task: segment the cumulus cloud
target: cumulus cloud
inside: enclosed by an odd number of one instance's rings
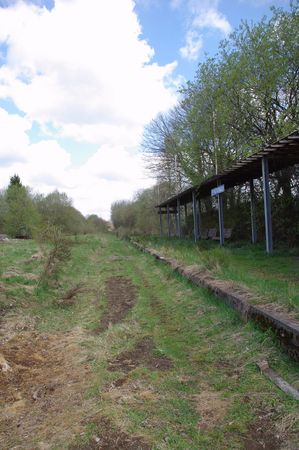
[[[230,24],[225,16],[218,11],[214,9],[208,9],[207,11],[201,12],[197,15],[195,15],[193,22],[193,27],[198,28],[204,28],[204,27],[217,29],[225,34],[229,34],[232,29]]]
[[[31,127],[31,122],[17,115],[10,115],[2,108],[0,108],[0,156],[1,166],[9,167],[13,163],[20,161],[25,161],[28,155],[24,151],[27,147],[29,143],[29,139],[26,133]]]
[[[197,31],[193,30],[189,30],[187,33],[185,40],[186,40],[185,46],[180,49],[180,53],[182,57],[187,59],[190,60],[196,60],[198,57],[199,52],[202,47],[203,43],[202,37]]]
[[[187,12],[188,20],[188,29],[185,38],[185,45],[180,50],[181,57],[191,60],[195,60],[198,58],[199,52],[203,45],[203,36],[199,32],[199,30],[208,29],[216,30],[225,35],[229,34],[233,30],[227,18],[219,11],[218,6],[219,0],[170,0],[173,8],[184,7]]]
[[[162,66],[154,62],[154,49],[142,37],[142,30],[134,9],[134,0],[56,0],[52,10],[39,6],[42,2],[12,2],[8,8],[0,8],[0,45],[5,46],[5,51],[0,68],[0,98],[12,100],[18,109],[24,113],[24,117],[11,116],[10,127],[6,129],[5,139],[6,147],[0,150],[0,155],[11,173],[17,172],[36,188],[45,191],[54,188],[63,188],[78,201],[83,212],[92,212],[89,199],[97,192],[97,211],[103,210],[101,201],[105,203],[105,218],[110,212],[106,199],[115,200],[125,195],[131,196],[135,190],[148,185],[149,181],[144,180],[142,164],[136,150],[141,138],[143,127],[159,112],[167,110],[176,103],[176,82],[172,75],[176,65],[175,61]],[[80,142],[84,152],[84,143],[97,145],[98,152],[80,168],[75,170],[71,165],[71,156],[55,141],[63,136]],[[47,140],[32,144],[27,133],[35,121],[47,136]],[[99,188],[107,190],[109,185],[109,194],[101,195]],[[6,111],[0,112],[7,121]],[[115,184],[115,177],[119,177],[119,185]],[[95,171],[95,167],[104,169]]]
[[[66,151],[54,140],[45,140],[35,143],[30,142],[27,133],[31,127],[31,123],[16,115],[9,114],[0,107],[0,132],[3,137],[0,147],[0,178],[4,186],[8,184],[10,176],[16,173],[20,175],[23,183],[30,186],[35,190],[46,194],[56,189],[66,192],[74,201],[74,205],[85,214],[97,213],[108,219],[110,212],[110,206],[112,202],[122,198],[131,198],[134,193],[141,188],[149,187],[152,183],[151,179],[147,178],[142,163],[142,158],[137,149],[127,148],[120,144],[109,144],[101,146],[81,167],[75,168],[71,166],[71,155]],[[9,141],[9,147],[4,143]]]

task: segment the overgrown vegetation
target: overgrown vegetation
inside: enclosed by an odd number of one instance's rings
[[[111,447],[181,450],[235,449],[252,448],[258,443],[265,448],[297,448],[299,427],[298,404],[266,379],[256,366],[258,360],[267,359],[271,367],[298,389],[298,367],[277,343],[271,333],[263,333],[251,323],[243,323],[235,312],[204,290],[194,287],[148,255],[142,254],[125,241],[117,240],[111,233],[100,236],[79,236],[63,275],[63,284],[51,290],[41,287],[30,292],[25,286],[36,285],[42,264],[35,256],[38,248],[32,240],[2,244],[0,248],[1,294],[8,307],[1,323],[2,352],[13,371],[6,374],[0,373],[0,381],[6,403],[1,403],[0,447],[4,448],[23,447],[38,448],[42,443],[50,448],[79,450],[94,448],[100,441]],[[96,331],[107,314],[107,305],[111,303],[116,289],[117,305],[131,293],[134,297],[130,307],[120,321],[111,320],[102,331]],[[65,305],[56,301],[75,293],[77,299]],[[78,291],[78,282],[85,288]]]
[[[5,233],[14,238],[30,238],[40,234],[41,230],[50,225],[60,228],[63,233],[71,235],[86,233],[95,233],[107,230],[108,222],[94,214],[85,218],[77,209],[72,206],[72,201],[66,194],[55,191],[47,195],[39,194],[34,193],[30,188],[23,185],[19,176],[12,176],[8,187],[0,193],[0,233]]]
[[[158,230],[158,218],[153,206],[188,186],[197,184],[231,166],[234,162],[259,150],[267,143],[275,142],[297,128],[299,124],[299,52],[298,48],[299,2],[294,0],[288,10],[273,8],[271,19],[264,18],[257,24],[242,23],[219,48],[218,55],[200,64],[194,79],[180,89],[180,101],[173,110],[156,118],[146,129],[143,144],[150,172],[160,181],[154,188],[138,195],[136,199],[126,204],[118,203],[112,206],[112,218],[122,216],[121,227],[129,232],[151,233]],[[299,241],[299,199],[298,166],[271,175],[271,192],[273,204],[273,220],[275,237],[286,239],[291,245]],[[236,238],[243,238],[249,227],[249,186],[242,186],[230,190],[225,197],[226,216],[230,222],[227,226],[234,227]],[[214,223],[215,205],[210,197],[202,200],[204,221]],[[258,202],[258,217],[260,233],[263,233],[261,182],[256,179],[255,186]],[[115,226],[119,227],[116,219]]]
[[[273,310],[282,310],[287,313],[292,312],[299,320],[299,295],[298,262],[299,248],[293,248],[291,252],[285,246],[275,251],[271,256],[265,254],[264,247],[232,243],[226,243],[225,248],[219,247],[219,243],[211,241],[201,241],[196,244],[191,240],[172,239],[157,237],[138,237],[138,241],[144,245],[158,250],[162,255],[167,256],[187,265],[196,265],[208,271],[217,278],[233,282],[248,289],[252,292],[252,301],[261,304],[266,304]]]
[[[61,228],[54,225],[49,225],[40,232],[38,238],[38,242],[43,252],[44,265],[39,278],[40,283],[51,283],[51,281],[57,282],[59,276],[63,266],[71,257],[71,251],[72,241],[62,233]]]

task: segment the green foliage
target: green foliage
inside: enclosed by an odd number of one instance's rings
[[[88,232],[91,233],[95,233],[104,232],[108,230],[108,222],[94,214],[90,215],[89,215],[86,220],[88,228]]]
[[[10,188],[12,186],[17,186],[21,187],[22,185],[20,177],[16,174],[10,178],[10,186],[9,184]]]
[[[43,269],[40,276],[40,282],[44,284],[49,284],[52,280],[56,281],[61,273],[65,262],[70,259],[72,243],[70,239],[65,236],[60,228],[54,225],[49,225],[40,232],[38,237],[38,241],[43,252],[45,261]]]
[[[86,219],[77,209],[72,206],[72,200],[67,195],[56,190],[46,196],[40,195],[35,196],[35,204],[42,218],[43,223],[53,225],[58,227],[68,234],[76,234],[95,233],[107,229],[107,222],[100,218],[95,214],[90,216]]]
[[[162,183],[151,188],[146,189],[137,193],[134,200],[130,201],[119,201],[112,204],[111,211],[111,220],[119,235],[123,236],[131,234],[155,234],[159,232],[159,218],[157,209],[155,207],[164,197],[169,195],[168,187],[167,183]]]
[[[267,143],[274,142],[299,127],[299,53],[298,40],[299,18],[299,1],[293,1],[288,10],[272,8],[272,18],[264,18],[257,24],[242,23],[220,46],[218,55],[199,64],[194,80],[186,83],[180,90],[180,103],[170,111],[155,118],[145,129],[143,143],[149,171],[168,187],[160,201],[172,196],[190,185],[198,184],[230,167],[235,162],[261,149]],[[299,242],[298,224],[299,210],[299,193],[298,168],[290,167],[271,176],[271,193],[273,201],[273,226],[274,238],[287,240],[291,245]],[[226,225],[234,229],[234,238],[241,239],[249,235],[250,220],[249,193],[247,188],[237,186],[226,194]],[[146,193],[137,200],[114,205],[120,216],[114,223],[117,228],[119,220],[126,231],[148,233],[150,229],[158,230],[156,217],[152,228],[148,205],[148,197]],[[216,210],[211,199],[207,197],[202,202],[204,212],[202,224],[205,228],[214,227]],[[258,208],[257,215],[259,234],[263,231],[263,219],[261,185],[256,181]],[[189,224],[185,223],[186,234],[190,233]]]
[[[219,173],[241,157],[247,156],[268,142],[274,141],[296,128],[299,122],[298,94],[299,90],[299,66],[298,31],[299,23],[298,2],[292,4],[290,12],[274,8],[272,17],[254,25],[245,22],[220,46],[217,58],[209,58],[199,66],[194,80],[181,88],[181,102],[171,112],[157,117],[146,129],[144,137],[144,147],[149,156],[149,168],[158,176],[178,186],[183,182],[198,183],[210,176]]]
[[[33,203],[29,190],[21,184],[19,177],[13,176],[4,196],[5,206],[3,203],[3,207],[5,211],[4,222],[4,230],[9,236],[16,237],[27,238],[32,236],[34,232],[40,223],[40,217]]]

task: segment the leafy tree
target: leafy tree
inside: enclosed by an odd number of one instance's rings
[[[66,233],[72,234],[83,233],[86,231],[86,221],[83,215],[76,209],[72,205],[72,200],[65,193],[61,193],[56,190],[46,196],[38,195],[35,198],[35,202],[38,210],[42,218],[43,223],[59,227]]]
[[[209,58],[199,65],[194,79],[180,89],[181,96],[178,105],[166,114],[159,115],[146,127],[143,140],[143,144],[149,171],[168,186],[168,197],[189,185],[199,183],[231,166],[235,161],[248,156],[264,147],[266,143],[275,141],[297,128],[299,123],[299,51],[298,40],[299,18],[299,0],[291,2],[289,10],[273,8],[271,19],[263,18],[258,24],[249,24],[244,21],[219,48],[219,54],[214,58]],[[274,233],[285,236],[285,230],[289,230],[290,236],[298,235],[296,221],[288,221],[285,209],[289,210],[289,217],[298,217],[298,168],[292,167],[276,173],[271,178],[271,190],[273,201]],[[146,224],[140,224],[147,215],[148,192],[133,201],[118,205],[118,215],[124,218],[130,209],[131,225],[125,220],[131,229],[147,229]],[[231,209],[230,216],[238,220],[241,210],[247,211],[248,193],[244,187],[233,188],[225,197],[226,206]],[[209,197],[203,201],[203,210],[212,217],[213,213],[213,203]],[[257,182],[257,196],[261,192]]]
[[[209,58],[199,66],[194,80],[181,88],[181,99],[178,106],[168,113],[157,117],[146,129],[143,144],[148,157],[150,170],[160,179],[165,180],[176,189],[189,183],[198,183],[232,165],[233,162],[256,151],[268,142],[272,142],[298,127],[299,119],[299,54],[298,39],[299,17],[298,1],[292,3],[289,11],[272,8],[272,18],[262,20],[254,25],[244,22],[219,48],[219,55],[215,58]],[[291,185],[290,174],[288,180],[284,180],[284,186]]]
[[[108,230],[108,222],[103,219],[99,217],[95,214],[91,214],[93,215],[89,215],[86,220],[88,227],[88,232],[91,233],[104,232]]]
[[[10,186],[17,186],[21,187],[22,185],[20,178],[16,173],[15,175],[10,178]]]
[[[23,186],[18,175],[10,178],[10,183],[5,193],[4,198],[6,206],[6,213],[4,219],[4,229],[6,233],[13,237],[20,237],[25,238],[32,237],[33,233],[40,223],[40,217],[35,207],[31,197],[29,189]]]

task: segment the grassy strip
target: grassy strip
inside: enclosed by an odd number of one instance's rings
[[[261,427],[270,430],[269,441],[277,435],[296,446],[299,428],[298,403],[273,386],[257,369],[256,361],[261,358],[267,358],[272,368],[298,388],[298,365],[290,360],[269,333],[263,333],[251,323],[244,324],[235,312],[206,291],[193,286],[171,270],[111,235],[103,235],[100,239],[92,237],[81,237],[74,248],[72,259],[66,268],[62,279],[56,290],[38,289],[28,300],[28,313],[37,318],[37,330],[50,332],[71,330],[78,326],[85,330],[85,338],[81,343],[86,353],[86,359],[93,369],[93,381],[86,393],[86,398],[93,403],[101,415],[109,418],[120,428],[128,432],[141,435],[156,449],[240,449],[253,439]],[[94,332],[105,309],[106,302],[104,285],[111,276],[123,276],[131,279],[136,288],[137,298],[135,306],[122,323],[116,324],[99,334]],[[152,337],[155,347],[154,356],[166,356],[172,360],[174,366],[167,371],[151,370],[140,364],[128,373],[122,371],[114,372],[109,371],[109,362],[126,350],[132,350],[144,336]],[[11,247],[5,247],[2,264],[7,266],[11,262],[20,269],[26,267],[20,261],[35,251],[34,244],[25,242],[19,247],[17,257]],[[89,288],[80,294],[74,304],[67,307],[57,306],[57,297],[79,281]],[[86,433],[78,438],[78,442],[89,442],[97,431],[96,417],[85,417]],[[57,448],[67,448],[68,444],[61,441]],[[39,265],[35,260],[33,269],[38,273]],[[7,281],[2,278],[2,282],[7,286]]]
[[[274,307],[293,312],[299,319],[299,289],[298,266],[298,256],[284,251],[276,251],[271,255],[267,255],[261,246],[244,245],[228,244],[223,248],[219,247],[219,243],[208,241],[202,241],[196,244],[190,240],[179,240],[175,238],[145,237],[137,239],[142,244],[156,249],[166,256],[174,258],[183,263],[190,265],[198,265],[208,270],[216,277],[235,282],[244,286],[256,294],[255,303],[264,304],[272,303]]]

